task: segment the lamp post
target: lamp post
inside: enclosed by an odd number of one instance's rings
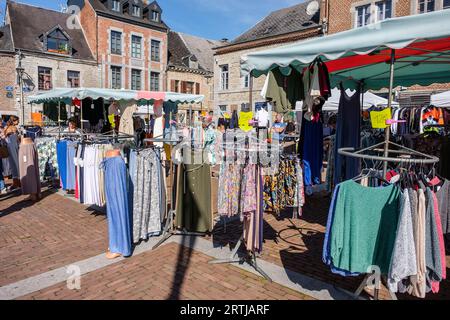
[[[25,125],[25,107],[24,100],[23,81],[23,77],[25,70],[22,66],[22,60],[25,56],[19,51],[18,56],[19,54],[19,61],[18,66],[16,70],[18,77],[18,81],[20,88],[20,94],[21,114],[20,121],[21,125]]]

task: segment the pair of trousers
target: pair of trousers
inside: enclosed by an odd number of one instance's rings
[[[120,254],[126,257],[131,255],[132,247],[131,232],[131,217],[129,209],[129,197],[127,191],[127,172],[125,163],[122,157],[107,158],[102,162],[102,166],[105,171],[105,190],[107,205],[107,214],[108,224],[109,244],[110,252]]]
[[[61,185],[63,189],[66,189],[67,183],[67,141],[61,141],[57,142],[57,159],[59,170],[60,175]]]
[[[76,179],[75,174],[75,162],[77,143],[75,142],[68,142],[67,147],[67,155],[66,166],[67,164],[66,190],[75,190]]]
[[[2,162],[0,158],[0,191],[4,189],[5,187],[4,179],[3,174],[3,160]]]

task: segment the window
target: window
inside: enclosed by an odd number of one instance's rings
[[[151,15],[152,21],[159,22],[159,12],[155,11],[152,11],[152,17]]]
[[[120,8],[120,1],[118,0],[112,0],[112,10],[115,11],[119,12],[121,11]]]
[[[132,37],[131,54],[133,58],[138,58],[138,59],[142,58],[142,38],[138,36],[134,36],[134,34]]]
[[[50,52],[62,54],[69,54],[70,50],[69,41],[62,31],[58,29],[56,29],[56,30],[50,33],[47,37],[47,51]]]
[[[373,5],[370,4],[362,6],[356,8],[356,27],[363,27],[371,23],[371,14],[370,10],[372,6]]]
[[[375,3],[376,8],[377,12],[377,21],[382,21],[388,19],[392,17],[392,0],[387,0],[383,1],[380,1]]]
[[[114,89],[121,89],[122,87],[122,68],[120,67],[112,66],[111,69],[111,88]]]
[[[134,90],[141,90],[141,85],[142,81],[141,74],[141,70],[132,69],[131,74],[131,89]]]
[[[431,12],[435,10],[436,1],[434,0],[418,0],[418,13],[424,13]]]
[[[220,86],[221,90],[228,90],[229,86],[229,69],[228,65],[224,65],[220,67],[221,69],[221,73]]]
[[[185,92],[182,93],[190,94],[194,94],[195,92],[194,93],[195,87],[195,83],[193,82],[186,82],[185,85]]]
[[[115,31],[111,31],[111,53],[114,54],[121,55],[122,53],[122,33],[120,32]]]
[[[227,105],[219,105],[219,108],[221,112],[226,112],[227,110]]]
[[[180,91],[180,82],[179,80],[175,80],[175,89],[174,87],[175,92],[179,93]]]
[[[357,27],[361,27],[369,24],[370,22],[370,17],[371,15],[370,10],[371,6],[370,4],[368,5],[360,6],[356,8],[356,21],[355,26]]]
[[[42,67],[38,67],[38,90],[51,90],[52,88],[52,69],[50,68]]]
[[[449,9],[450,7],[450,0],[443,0],[443,9]]]
[[[135,16],[140,17],[141,14],[140,11],[141,8],[139,6],[135,5],[133,5],[132,8],[132,15]]]
[[[243,79],[243,84],[244,88],[249,88],[249,84],[250,80],[249,75],[246,75]]]
[[[355,21],[354,25],[356,28],[364,26],[391,18],[393,15],[392,0],[385,0],[381,1],[376,1],[365,5],[359,6],[355,8]]]
[[[154,61],[159,62],[160,60],[160,41],[155,40],[151,40],[151,60]]]
[[[155,72],[151,72],[150,81],[150,91],[159,91],[159,73]]]
[[[80,72],[76,71],[68,71],[67,75],[67,79],[68,87],[71,88],[76,88],[80,87]]]

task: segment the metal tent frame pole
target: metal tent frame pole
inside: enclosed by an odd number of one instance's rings
[[[81,108],[80,115],[80,127],[82,134],[84,133],[84,129],[83,116],[83,100],[81,100],[80,105],[80,110]]]
[[[61,137],[61,101],[59,98],[58,103],[58,129],[59,127],[58,134],[58,138],[60,141]]]
[[[391,111],[392,109],[393,91],[394,82],[395,60],[395,49],[391,49],[390,68],[390,79],[389,88],[388,107]],[[389,124],[385,130],[385,142],[384,157],[387,158],[389,157],[389,145],[391,133],[391,129]],[[385,177],[387,172],[388,164],[387,160],[383,166],[383,177]]]

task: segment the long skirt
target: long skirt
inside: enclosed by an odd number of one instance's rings
[[[34,144],[22,144],[19,149],[19,168],[21,184],[22,192],[23,195],[36,194],[40,194],[41,190],[38,155]]]
[[[7,145],[9,156],[9,158],[8,156],[11,172],[12,178],[19,178],[19,165],[18,154],[19,150],[18,139],[17,134],[11,134],[10,136],[6,138]]]
[[[132,246],[131,235],[131,216],[129,210],[129,197],[127,193],[127,179],[126,166],[124,160],[120,157],[106,158],[102,163],[105,171],[105,190],[107,206],[107,211],[109,238],[109,244],[110,252],[114,253],[118,253],[126,257],[131,255]]]

